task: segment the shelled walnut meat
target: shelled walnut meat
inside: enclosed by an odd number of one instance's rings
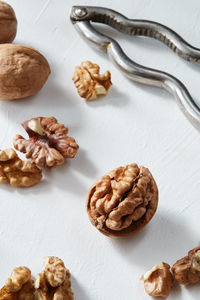
[[[151,219],[156,212],[158,201],[158,189],[153,177],[148,169],[144,167],[140,167],[136,164],[131,164],[124,167],[120,167],[105,175],[92,186],[89,192],[87,200],[87,211],[92,224],[103,233],[109,236],[118,237],[131,234],[137,231],[146,225]]]
[[[35,287],[37,291],[38,297],[39,300],[72,300],[74,299],[74,295],[71,288],[70,276],[70,272],[69,271],[65,266],[62,260],[56,257],[51,256],[53,257],[45,257],[44,262],[44,267],[45,267],[43,272],[38,274],[38,276],[35,282]]]
[[[0,1],[0,43],[11,43],[14,39],[16,35],[17,29],[17,21],[15,13],[12,7],[8,4],[6,2]]]
[[[34,300],[35,289],[34,286],[33,282],[31,279],[31,271],[26,267],[19,267],[14,269],[12,273],[10,278],[9,278],[4,286],[0,291],[0,300]]]
[[[40,91],[43,86],[48,78],[50,72],[50,68],[48,63],[46,59],[36,50],[30,47],[25,46],[21,45],[11,44],[2,44],[0,47],[0,100],[11,100],[20,98],[24,98],[35,94]]]
[[[141,279],[144,280],[144,287],[147,294],[151,296],[157,297],[161,297],[165,298],[169,296],[171,288],[173,284],[173,277],[170,271],[170,267],[167,263],[163,262],[162,263],[155,266],[149,271],[144,274]]]
[[[200,246],[199,246],[188,252],[188,256],[186,256],[179,260],[173,265],[172,270],[177,281],[182,284],[187,285],[194,284],[200,281]]]
[[[22,125],[28,134],[30,138],[26,139],[19,135],[16,135],[13,142],[15,148],[21,152],[26,153],[26,157],[30,158],[34,161],[36,165],[42,168],[47,167],[55,167],[64,163],[64,158],[73,158],[76,154],[79,147],[74,139],[74,138],[68,136],[68,128],[63,125],[58,123],[54,117],[44,118],[46,117],[38,117],[24,122]]]
[[[99,74],[100,70],[99,66],[89,61],[85,61],[80,64],[82,65],[76,67],[72,78],[80,96],[80,97],[84,98],[89,101],[95,99],[99,96],[106,95],[111,85],[112,85],[111,80],[111,76],[110,71],[107,71],[103,74]]]
[[[0,150],[0,183],[9,182],[11,186],[20,187],[29,187],[34,185],[40,182],[42,175],[41,170],[37,168],[35,164],[30,162],[31,161],[23,161],[19,158],[14,150],[10,148],[5,150]]]

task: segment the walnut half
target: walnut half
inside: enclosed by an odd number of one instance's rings
[[[31,161],[23,161],[19,158],[14,150],[10,148],[5,150],[0,150],[0,183],[9,182],[11,186],[20,187],[29,187],[34,185],[40,182],[42,175],[41,170],[37,168],[35,164],[30,162]]]
[[[156,212],[158,201],[158,191],[157,186],[150,172],[147,168],[137,166],[137,164],[131,164],[124,167],[120,167],[105,175],[92,186],[89,192],[87,200],[87,209],[91,222],[99,230],[106,235],[115,237],[132,234],[140,229],[148,223]]]
[[[157,297],[161,297],[165,298],[169,296],[171,288],[173,284],[173,277],[170,271],[170,267],[167,263],[163,262],[162,263],[155,266],[149,271],[144,274],[141,279],[144,280],[144,287],[147,294],[151,296]]]
[[[188,252],[188,256],[186,256],[179,260],[173,265],[172,270],[177,281],[180,283],[185,285],[194,284],[200,281],[200,246],[199,246]]]
[[[43,272],[38,274],[38,276],[35,282],[35,287],[37,291],[37,294],[38,300],[72,300],[74,299],[74,295],[71,288],[70,276],[70,272],[69,271],[65,266],[62,260],[56,257],[45,257],[44,262],[44,267],[45,267]]]
[[[35,289],[33,283],[31,279],[31,271],[26,267],[19,267],[14,269],[12,273],[10,279],[9,277],[5,285],[0,291],[0,300],[34,300]]]
[[[99,96],[106,95],[111,85],[112,85],[111,80],[111,76],[110,71],[106,71],[105,73],[100,75],[99,73],[100,69],[98,65],[93,63],[89,61],[85,61],[80,64],[82,65],[76,67],[72,78],[80,96],[80,97],[84,98],[89,101],[95,99]]]
[[[26,157],[32,159],[38,167],[44,168],[45,167],[49,167],[49,168],[58,166],[64,163],[64,158],[73,158],[76,154],[79,148],[74,138],[67,136],[68,128],[63,125],[58,123],[54,117],[44,118],[46,117],[38,117],[24,122],[22,125],[29,135],[29,139],[24,139],[21,135],[16,135],[13,142],[15,148],[21,152],[26,153]]]

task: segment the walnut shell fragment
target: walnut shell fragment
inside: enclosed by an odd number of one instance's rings
[[[161,297],[166,298],[169,296],[171,288],[173,284],[174,280],[172,275],[170,271],[170,267],[167,263],[163,262],[162,263],[155,266],[149,271],[144,274],[141,279],[144,280],[144,287],[147,294],[154,297]]]
[[[0,300],[34,300],[35,289],[34,286],[33,282],[31,279],[31,271],[26,267],[19,267],[14,269],[12,273],[10,278],[7,281],[5,285],[0,291]]]
[[[65,266],[62,260],[56,257],[51,256],[53,257],[45,257],[44,262],[44,266],[45,268],[43,272],[38,274],[38,276],[35,282],[35,287],[37,291],[38,299],[41,300],[72,300],[74,299],[74,295],[71,288],[70,276],[70,272],[69,271]]]
[[[24,139],[21,135],[16,135],[13,142],[15,149],[21,152],[26,153],[26,158],[31,158],[36,165],[42,168],[47,167],[52,168],[60,165],[64,163],[64,159],[69,158],[73,158],[76,154],[79,147],[74,139],[74,138],[67,136],[68,128],[61,124],[60,125],[54,117],[44,118],[46,117],[38,117],[24,122],[22,125],[29,135],[29,139]]]
[[[48,63],[46,59],[37,51],[33,48],[21,45],[9,44],[2,44],[0,47],[0,100],[11,100],[15,99],[24,98],[35,94],[40,91],[43,86],[48,78],[50,72],[50,68]]]
[[[120,167],[105,175],[92,186],[89,192],[87,200],[87,211],[92,224],[101,232],[109,236],[118,237],[132,234],[146,225],[151,219],[156,212],[158,201],[158,191],[156,183],[153,178],[153,177],[148,169],[143,167],[138,167],[137,164],[131,164],[124,167]]]
[[[197,283],[200,279],[200,246],[199,246],[188,252],[188,256],[186,256],[179,260],[173,265],[172,270],[177,281],[182,284],[184,285],[188,285]]]
[[[100,75],[99,72],[100,72],[100,68],[97,64],[93,64],[93,63],[89,61],[85,61],[80,64],[82,65],[76,67],[72,78],[80,96],[80,97],[84,98],[89,101],[93,100],[100,96],[106,95],[111,85],[112,85],[111,80],[111,76],[110,71],[106,71],[105,73]]]
[[[31,161],[23,161],[19,158],[14,150],[10,148],[5,150],[0,150],[0,183],[9,182],[11,186],[18,187],[29,187],[35,185],[41,181],[42,175],[41,170],[37,168],[35,164],[30,162]]]
[[[13,9],[8,3],[1,1],[0,2],[0,43],[11,43],[14,39],[16,35],[17,29],[17,21],[15,13]]]

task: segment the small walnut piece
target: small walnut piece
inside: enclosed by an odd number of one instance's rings
[[[110,71],[107,71],[103,74],[99,74],[100,70],[99,66],[89,61],[85,61],[80,64],[82,65],[76,67],[72,78],[80,96],[88,101],[96,99],[99,96],[106,95],[111,85],[112,85],[111,80],[111,76]]]
[[[15,13],[12,7],[8,4],[6,2],[0,1],[0,43],[11,43],[14,39],[16,35],[17,29],[17,21]]]
[[[87,200],[87,210],[91,221],[94,226],[103,233],[109,236],[116,237],[132,234],[140,229],[148,223],[156,212],[158,201],[158,191],[157,186],[150,172],[147,168],[137,166],[137,164],[131,164],[124,167],[120,167],[105,175],[92,186],[89,192]]]
[[[42,175],[41,170],[37,168],[35,164],[30,162],[31,161],[23,161],[19,158],[14,150],[10,148],[5,150],[0,150],[0,183],[9,182],[11,186],[20,187],[29,187],[35,185],[41,181]]]
[[[13,142],[15,148],[21,152],[26,153],[26,157],[30,158],[34,161],[36,165],[42,168],[49,167],[49,168],[58,166],[64,163],[64,159],[69,158],[73,158],[76,154],[79,147],[74,139],[74,138],[68,136],[68,128],[63,125],[58,123],[54,117],[47,118],[43,117],[36,117],[21,124],[29,135],[29,139],[24,139],[21,135],[16,135]]]
[[[182,284],[187,285],[194,284],[200,281],[200,246],[197,247],[193,249],[194,250],[189,251],[188,256],[184,257],[183,258],[179,260],[173,265],[172,270],[177,281]]]
[[[173,284],[173,277],[170,271],[170,267],[167,263],[163,262],[162,263],[155,266],[149,271],[144,274],[141,279],[144,280],[144,287],[147,294],[151,296],[167,298],[169,296],[171,288]]]
[[[45,257],[44,260],[44,266],[45,268],[43,272],[39,274],[35,282],[35,287],[37,290],[37,295],[39,300],[72,300],[74,299],[74,295],[71,288],[70,276],[70,272],[69,271],[65,266],[62,260],[56,257]]]
[[[42,88],[48,78],[50,72],[50,68],[48,63],[46,59],[37,51],[33,48],[21,45],[9,44],[2,44],[0,47],[0,100],[11,100],[20,98],[24,98],[36,94]]]
[[[0,300],[33,300],[34,298],[35,289],[33,283],[31,279],[31,271],[26,267],[19,267],[14,269],[12,273],[10,279],[9,277],[5,285],[0,291]]]

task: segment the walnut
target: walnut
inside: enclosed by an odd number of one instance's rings
[[[17,29],[17,21],[15,13],[12,7],[8,4],[6,2],[0,1],[0,29],[1,27],[0,36],[0,43],[11,43],[14,39],[16,35]]]
[[[80,96],[85,99],[88,100],[93,100],[97,98],[97,96],[104,95],[106,95],[111,85],[112,85],[111,80],[111,76],[110,71],[107,71],[103,74],[99,75],[100,68],[97,64],[93,64],[93,63],[89,61],[85,61],[80,64],[82,65],[76,67],[72,78]]]
[[[43,272],[39,274],[35,282],[35,288],[37,289],[38,299],[41,300],[72,300],[75,298],[71,289],[70,274],[69,270],[65,267],[63,261],[56,257],[46,257],[44,260],[44,264],[45,268]]]
[[[179,260],[173,265],[172,270],[177,281],[180,283],[185,285],[194,284],[200,281],[200,246],[199,246],[188,252],[188,256],[184,257],[183,258]]]
[[[29,135],[29,139],[24,139],[21,135],[16,135],[13,142],[15,148],[21,152],[26,153],[26,157],[30,158],[34,161],[36,165],[42,168],[47,167],[55,167],[64,163],[64,158],[73,158],[76,154],[79,148],[74,139],[74,138],[67,136],[68,128],[63,125],[58,123],[54,117],[47,118],[43,117],[37,117],[22,123],[22,125]]]
[[[87,200],[87,209],[91,222],[99,230],[106,235],[115,237],[132,234],[133,233],[140,229],[148,223],[156,212],[158,201],[158,191],[157,186],[149,170],[143,167],[139,167],[135,164],[131,164],[124,167],[120,167],[105,175],[92,186],[89,192]]]
[[[11,186],[20,187],[29,187],[34,185],[40,182],[42,175],[41,170],[37,168],[35,164],[30,162],[31,161],[23,161],[19,158],[14,150],[10,148],[5,150],[0,150],[0,183],[9,182]]]
[[[1,68],[0,77],[0,100],[11,100],[20,98],[24,98],[35,94],[42,88],[46,81],[50,73],[50,68],[48,63],[46,59],[37,51],[33,48],[21,45],[11,44],[2,44],[0,47],[0,70]]]
[[[147,294],[151,296],[157,297],[161,297],[165,298],[169,296],[171,288],[173,284],[173,277],[170,271],[170,267],[167,263],[163,262],[162,263],[155,266],[149,271],[144,274],[141,279],[144,280],[144,287]]]
[[[19,267],[14,269],[10,277],[5,285],[0,291],[0,300],[34,300],[35,289],[33,283],[31,279],[31,272],[28,268],[24,267]]]

